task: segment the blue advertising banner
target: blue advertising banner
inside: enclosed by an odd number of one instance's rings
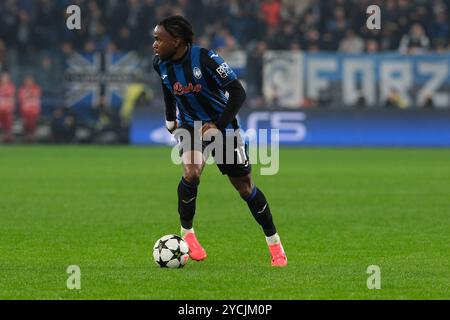
[[[368,106],[378,106],[395,101],[399,108],[413,108],[431,105],[437,108],[449,109],[450,105],[450,54],[403,55],[396,53],[364,54],[308,53],[284,51],[268,51],[264,58],[264,96],[269,103],[292,108],[314,104],[326,104],[340,107],[361,105],[363,103]]]
[[[240,123],[244,133],[250,129],[256,130],[263,129],[279,129],[280,145],[303,146],[407,146],[430,147],[450,147],[450,112],[443,110],[316,110],[294,111],[268,111],[240,112],[239,117]],[[168,145],[176,143],[164,127],[164,119],[163,112],[157,112],[146,109],[137,109],[134,114],[130,135],[132,144],[159,144]]]

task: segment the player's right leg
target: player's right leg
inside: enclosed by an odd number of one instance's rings
[[[183,175],[178,186],[178,211],[180,215],[180,220],[181,224],[184,229],[192,229],[194,216],[196,209],[196,203],[197,193],[201,175],[204,165],[203,161],[199,164],[195,164],[193,161],[194,158],[201,159],[202,155],[199,151],[188,151],[183,153],[182,157]]]
[[[196,203],[198,187],[200,182],[200,179],[205,163],[201,150],[195,150],[194,145],[189,141],[182,141],[184,137],[183,137],[180,142],[182,164],[183,168],[183,175],[178,186],[178,211],[180,216],[181,230],[181,236],[187,243],[189,247],[189,254],[191,259],[199,261],[204,260],[207,256],[205,251],[198,241],[193,226],[193,222],[196,209]],[[189,139],[194,139],[194,135]]]

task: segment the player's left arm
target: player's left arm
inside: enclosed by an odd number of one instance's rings
[[[202,48],[201,57],[201,62],[205,65],[207,70],[220,88],[228,92],[229,96],[227,103],[223,112],[218,120],[214,123],[208,123],[203,126],[201,130],[201,134],[212,128],[215,129],[224,130],[235,117],[242,106],[246,98],[246,93],[241,83],[234,72],[222,58],[212,50],[208,52],[208,51]]]
[[[237,79],[229,83],[224,88],[229,94],[228,101],[224,110],[219,119],[215,123],[216,127],[220,130],[224,130],[228,125],[235,117],[239,111],[243,104],[246,98],[246,93],[240,81]]]
[[[217,121],[213,123],[207,123],[202,126],[200,135],[203,136],[205,132],[211,129],[217,129],[223,131],[228,125],[235,117],[243,104],[246,98],[246,93],[240,81],[236,79],[231,82],[223,88],[229,93],[228,101],[225,108],[223,112]]]

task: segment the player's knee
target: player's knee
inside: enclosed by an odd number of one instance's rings
[[[201,173],[201,169],[197,167],[193,166],[185,169],[185,172],[184,177],[188,182],[193,183],[198,183],[200,180]]]
[[[247,198],[252,194],[252,190],[251,186],[245,185],[246,186],[241,186],[237,189],[241,197],[246,198]]]
[[[243,180],[236,181],[233,184],[234,186],[241,196],[241,197],[245,198],[249,197],[252,193],[252,191],[253,187],[250,179],[241,179]]]

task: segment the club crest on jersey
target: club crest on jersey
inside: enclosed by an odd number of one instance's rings
[[[194,75],[196,79],[200,79],[202,77],[202,73],[201,71],[198,67],[194,67],[193,70],[193,75]]]
[[[201,91],[202,87],[200,84],[196,84],[195,86],[191,83],[190,82],[187,86],[183,86],[180,82],[176,82],[173,86],[173,93],[177,95],[183,95],[188,93],[193,92],[197,93]]]

